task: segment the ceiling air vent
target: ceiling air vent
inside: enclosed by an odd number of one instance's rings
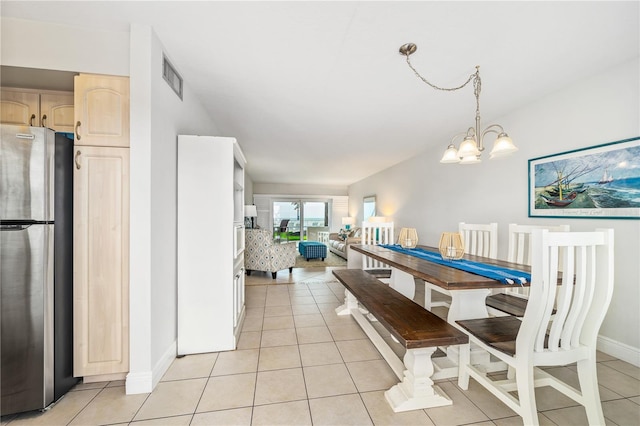
[[[183,98],[183,80],[172,65],[163,54],[163,78],[173,90],[177,94],[182,101]]]

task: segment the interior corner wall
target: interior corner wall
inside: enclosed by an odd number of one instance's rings
[[[507,244],[507,224],[512,223],[545,224],[567,223],[574,231],[591,230],[601,227],[610,227],[615,229],[615,288],[612,303],[600,332],[599,349],[626,361],[640,366],[640,220],[528,218],[528,159],[640,136],[640,61],[636,59],[617,65],[608,71],[576,83],[495,120],[505,128],[520,150],[510,157],[499,160],[489,160],[486,152],[482,163],[468,166],[439,164],[439,160],[446,145],[444,141],[430,141],[434,149],[349,186],[350,213],[357,212],[358,221],[362,221],[362,200],[364,196],[376,194],[379,214],[393,218],[396,227],[413,227],[417,229],[421,244],[436,246],[442,231],[457,231],[457,222],[482,223],[497,222],[499,226],[499,258],[506,258]]]
[[[171,60],[171,52],[167,52],[151,27],[144,25],[131,25],[131,121],[132,125],[131,168],[131,298],[130,302],[131,312],[131,368],[127,381],[127,394],[149,392],[154,388],[176,355],[177,322],[177,134],[218,135],[218,130],[187,81],[183,82],[183,100],[175,94],[162,77],[163,53]],[[180,63],[171,62],[180,73]]]

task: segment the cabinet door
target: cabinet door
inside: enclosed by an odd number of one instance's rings
[[[40,95],[40,107],[41,113],[39,125],[43,127],[47,127],[59,132],[74,132],[74,96],[72,93],[66,94],[46,94],[44,93]]]
[[[75,141],[75,145],[106,146],[129,147],[129,78],[123,77],[83,74],[74,77],[74,89]]]
[[[84,376],[127,372],[129,367],[129,148],[75,146],[74,201],[74,376]]]
[[[244,313],[245,297],[245,270],[242,263],[241,266],[234,272],[233,293],[233,319],[234,335],[236,335],[236,341],[239,336],[239,326],[241,325]]]
[[[0,122],[10,124],[32,126],[40,126],[39,118],[40,116],[39,109],[39,94],[34,92],[25,92],[13,90],[3,89],[0,92]]]

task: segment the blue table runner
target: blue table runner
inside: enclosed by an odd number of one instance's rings
[[[499,281],[505,284],[525,284],[531,281],[531,277],[530,273],[517,270],[509,269],[498,266],[463,259],[457,260],[446,260],[438,253],[418,248],[404,248],[396,244],[394,245],[380,245],[380,247],[426,260],[435,263],[447,266]]]

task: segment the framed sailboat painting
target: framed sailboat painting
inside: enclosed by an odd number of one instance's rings
[[[537,158],[529,160],[529,217],[604,218],[640,219],[640,137],[614,142]]]

